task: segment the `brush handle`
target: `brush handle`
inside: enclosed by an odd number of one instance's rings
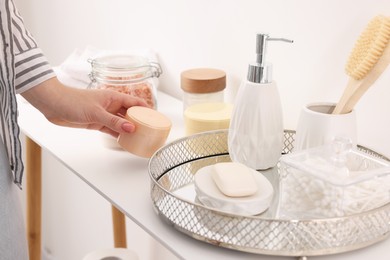
[[[349,113],[367,90],[368,90],[384,71],[390,62],[390,44],[388,44],[379,60],[378,61],[371,70],[364,78],[360,80],[356,80],[351,77],[346,88],[340,100],[334,109],[333,114],[342,114]]]
[[[351,98],[357,91],[362,82],[362,80],[355,80],[354,78],[350,78],[342,96],[339,101],[336,105],[332,113],[333,114],[344,114],[349,112],[347,109],[347,105],[349,102]]]

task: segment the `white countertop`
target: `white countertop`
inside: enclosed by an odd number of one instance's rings
[[[52,124],[45,119],[43,115],[19,96],[19,122],[22,132],[50,153],[93,189],[118,208],[128,217],[178,257],[184,259],[294,259],[288,257],[259,255],[222,248],[196,240],[178,231],[160,219],[154,210],[150,196],[150,181],[147,169],[148,160],[137,157],[126,152],[105,147],[102,142],[103,134],[95,131],[60,127]],[[182,102],[159,91],[158,96],[158,110],[167,116],[172,120],[173,125],[168,142],[178,138],[184,136],[184,128],[182,116]],[[366,248],[351,252],[329,256],[310,257],[310,259],[348,260],[387,259],[390,251],[390,239]]]

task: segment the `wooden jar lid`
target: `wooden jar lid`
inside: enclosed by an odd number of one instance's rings
[[[192,93],[209,93],[221,91],[225,89],[226,85],[226,73],[221,70],[209,68],[199,68],[195,69],[192,69],[181,72],[181,87],[185,92]]]
[[[169,131],[171,127],[171,121],[166,116],[159,112],[153,109],[145,107],[139,106],[133,106],[127,110],[126,119],[134,123],[137,130],[141,131],[145,134],[165,134],[165,132]]]

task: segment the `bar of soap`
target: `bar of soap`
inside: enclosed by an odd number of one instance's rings
[[[226,162],[222,163],[218,163],[213,166],[212,177],[216,185],[221,192],[225,195],[231,197],[242,197],[254,195],[258,190],[258,186],[252,172],[253,170],[243,164],[235,162]]]
[[[244,216],[260,214],[269,208],[273,198],[273,186],[264,175],[254,170],[249,168],[254,178],[258,188],[257,192],[251,196],[235,197],[226,196],[223,192],[220,191],[212,177],[214,170],[215,163],[214,165],[210,165],[200,168],[196,173],[194,177],[194,181],[196,196],[197,200],[204,205],[222,212],[231,214]]]

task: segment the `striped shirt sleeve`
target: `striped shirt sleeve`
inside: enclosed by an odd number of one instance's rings
[[[16,8],[14,7],[11,14],[12,20],[12,28],[14,43],[15,65],[15,81],[16,93],[21,93],[55,76],[55,74],[46,58],[37,44],[30,32],[25,28],[23,20]]]
[[[14,4],[13,0],[0,0],[0,140],[5,145],[14,181],[20,188],[21,186],[24,169],[22,159],[21,144],[19,139],[20,129],[17,122],[18,111],[17,106],[16,93],[21,93],[33,87],[50,78],[55,76],[53,71],[48,62],[37,45],[33,37],[25,27],[23,21],[18,12]]]

